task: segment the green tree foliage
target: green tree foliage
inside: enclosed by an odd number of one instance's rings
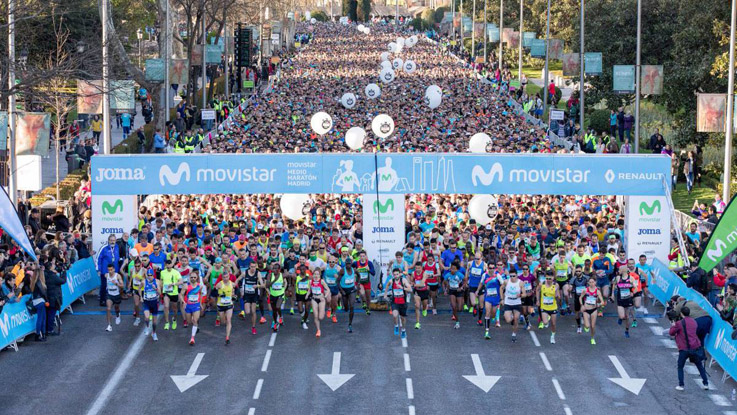
[[[589,128],[593,129],[598,133],[605,132],[609,131],[609,110],[594,110],[589,117]]]
[[[348,0],[348,11],[347,15],[351,21],[355,21],[354,22],[358,20],[357,9],[358,11],[358,4],[357,0]]]
[[[360,0],[359,9],[359,18],[363,21],[367,21],[369,20],[371,16],[371,12],[372,4],[371,0]]]
[[[315,18],[317,21],[324,22],[329,20],[329,16],[323,11],[322,10],[319,10],[311,12],[311,18]]]

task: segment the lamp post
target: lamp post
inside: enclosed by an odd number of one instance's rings
[[[520,20],[518,54],[518,79],[520,83],[520,88],[522,88],[522,62],[523,40],[524,39],[523,32],[523,14],[524,0],[520,0],[520,17],[519,15]]]
[[[548,107],[548,101],[549,65],[549,47],[550,25],[550,10],[551,0],[547,0],[547,11],[546,26],[545,49],[545,63],[544,70],[543,93],[544,98],[543,101],[543,112],[544,114]]]
[[[109,57],[109,43],[108,26],[109,0],[102,0],[102,10],[101,14],[102,28],[102,87],[103,123],[102,140],[103,138],[102,154],[110,154],[112,145],[111,142],[111,134],[110,130],[111,124],[109,94],[109,67],[108,63]]]
[[[9,169],[8,186],[8,192],[13,206],[17,206],[17,185],[16,166],[17,162],[16,155],[16,126],[15,113],[16,109],[15,96],[15,18],[15,0],[9,0],[8,9],[8,56],[9,60],[8,71],[8,86],[11,91],[8,98],[8,120],[10,132],[8,146]]]
[[[733,123],[734,101],[734,86],[735,42],[735,34],[737,23],[737,0],[732,0],[730,32],[729,66],[727,104],[727,126],[725,134],[725,165],[723,183],[723,202],[729,203],[731,195],[730,189],[731,181],[731,171],[733,143],[733,131],[734,127]]]
[[[501,74],[503,62],[503,20],[504,0],[500,0],[500,13],[499,36],[499,49],[498,64],[498,68]]]
[[[143,36],[143,31],[139,28],[136,33],[137,34],[138,44],[138,64],[139,68],[141,67],[142,57],[142,48],[141,48]]]

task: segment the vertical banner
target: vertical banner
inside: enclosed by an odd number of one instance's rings
[[[727,98],[726,94],[705,94],[697,93],[697,132],[724,132],[726,128],[726,102]]]
[[[44,157],[48,155],[50,134],[50,113],[41,113],[19,112],[17,117],[16,124],[17,133],[16,136],[16,155],[28,155],[35,154]]]
[[[725,209],[714,230],[710,236],[703,254],[698,263],[699,268],[707,272],[711,271],[718,264],[732,252],[737,248],[737,201],[737,196],[734,196]]]
[[[7,111],[0,111],[0,151],[7,150],[7,144],[8,122],[8,115]]]
[[[19,302],[6,304],[0,313],[0,349],[14,342],[18,339],[30,333],[35,332],[36,316],[29,313],[26,307],[26,302],[31,299],[31,294],[22,297]]]
[[[202,62],[203,48],[201,44],[194,44],[191,53],[191,60],[190,64],[193,66],[201,66]]]
[[[530,50],[530,54],[532,57],[536,57],[545,58],[545,39],[533,39],[531,43]]]
[[[463,17],[462,20],[463,30],[464,34],[467,34],[471,32],[472,28],[472,21],[471,17]]]
[[[621,94],[629,94],[635,92],[635,65],[613,65],[613,92]]]
[[[138,208],[137,203],[137,199],[136,195],[114,196],[93,195],[91,203],[92,213],[92,236],[93,250],[100,253],[100,248],[107,244],[107,239],[110,234],[114,234],[116,238],[120,238],[124,232],[129,233],[138,223],[137,212]]]
[[[580,62],[579,53],[569,53],[567,54],[563,54],[562,59],[562,70],[564,76],[575,76],[579,75]]]
[[[160,59],[146,59],[145,64],[145,77],[146,81],[153,82],[165,82],[165,75],[164,68],[165,64],[164,59]]]
[[[492,43],[496,43],[499,42],[500,38],[499,29],[495,24],[487,24],[486,31],[487,29],[488,42]]]
[[[663,65],[643,65],[641,71],[641,95],[661,95],[663,92]]]
[[[648,264],[655,259],[667,263],[670,250],[671,215],[665,196],[629,196],[627,201],[626,224],[626,251],[629,258],[633,258],[637,261],[638,257],[643,254],[647,256]]]
[[[509,41],[508,46],[512,49],[517,49],[519,45],[520,39],[520,33],[516,31],[512,31],[509,35]]]
[[[504,27],[502,31],[502,41],[503,43],[507,43],[509,47],[511,34],[514,32],[514,28]]]
[[[184,85],[188,83],[189,70],[188,59],[171,59],[170,62],[169,74],[170,80],[171,85]]]
[[[206,64],[221,64],[222,55],[224,52],[224,44],[216,44],[215,45],[211,44],[206,45]]]
[[[601,75],[602,71],[602,53],[598,52],[586,52],[584,56],[584,65],[585,75],[591,75],[596,76]]]
[[[531,47],[532,42],[536,37],[536,32],[523,32],[522,39],[523,44],[523,48],[527,48]]]
[[[103,86],[101,80],[94,80],[90,81],[84,80],[77,80],[77,110],[78,114],[102,114],[102,100]]]
[[[363,220],[364,246],[370,260],[375,260],[381,264],[382,269],[386,272],[386,267],[389,261],[394,259],[394,255],[397,251],[401,251],[405,242],[405,206],[403,194],[380,194],[378,199],[376,193],[368,193],[363,195]]]
[[[135,85],[133,80],[115,80],[110,82],[110,92],[109,96],[110,104],[110,110],[115,111],[123,112],[135,110]]]
[[[563,56],[564,43],[562,39],[549,39],[549,59],[562,60]]]

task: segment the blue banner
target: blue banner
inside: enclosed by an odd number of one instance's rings
[[[718,363],[721,368],[733,378],[737,378],[737,342],[731,339],[733,330],[730,324],[724,321],[717,310],[712,307],[708,300],[699,293],[687,287],[683,279],[670,271],[666,265],[656,259],[652,264],[654,275],[649,285],[650,290],[661,303],[665,304],[673,295],[678,295],[696,303],[703,309],[707,311],[713,320],[711,330],[705,341],[705,349]]]
[[[35,331],[36,316],[29,313],[25,304],[31,298],[31,294],[21,297],[20,302],[6,304],[0,314],[0,349],[12,343],[19,338]]]
[[[478,194],[542,194],[565,195],[605,194],[610,195],[664,195],[663,180],[670,172],[670,159],[662,155],[507,154],[403,153],[347,154],[213,154],[121,155],[93,156],[92,161],[92,193],[99,195],[164,194],[297,193],[346,193],[361,194],[374,191],[378,175],[378,192],[383,193]]]
[[[62,286],[62,305],[61,310],[65,309],[75,301],[86,293],[99,287],[100,283],[99,275],[96,269],[94,260],[91,256],[74,263],[67,272],[67,283]]]

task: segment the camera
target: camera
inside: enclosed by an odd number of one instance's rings
[[[681,314],[677,311],[675,309],[675,301],[671,300],[670,299],[667,303],[666,308],[666,317],[670,320],[668,321],[675,322],[680,321],[682,318]]]

